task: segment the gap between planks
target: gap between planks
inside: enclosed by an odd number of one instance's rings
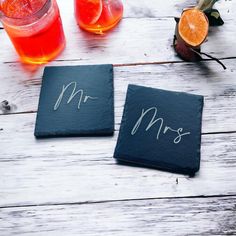
[[[57,203],[48,203],[36,204],[8,205],[4,206],[0,206],[0,209],[23,208],[34,207],[39,207],[58,206],[63,206],[82,205],[101,204],[112,203],[123,202],[142,201],[164,200],[181,199],[206,199],[215,198],[236,197],[236,195],[234,194],[229,194],[227,195],[221,194],[219,195],[203,195],[189,196],[169,197],[163,197],[143,198],[124,199],[112,200],[92,201],[77,202]]]
[[[132,66],[153,65],[171,64],[175,64],[188,63],[199,63],[197,62],[180,61],[163,61],[161,62],[151,62],[135,63],[118,64],[113,64],[114,67],[125,67]],[[221,62],[221,60],[225,60],[236,59],[236,57],[232,56],[233,57],[216,58],[219,59]],[[205,61],[214,61],[216,60],[210,59],[204,59],[200,62]]]
[[[124,63],[118,64],[120,63],[114,64],[112,65],[115,67],[122,67],[137,66],[154,65],[172,64],[190,63],[199,63],[197,62],[190,62],[181,60],[179,61],[175,60],[177,61],[158,61],[148,62],[130,63]],[[53,60],[56,62],[70,62],[85,61],[82,59],[68,59],[70,60],[63,59],[59,59],[57,60]],[[219,59],[220,61],[225,60],[229,60],[236,59],[236,56],[230,56],[232,57],[228,57],[216,58]],[[4,64],[18,64],[22,62],[17,61],[8,61],[6,62],[1,62]],[[216,60],[210,59],[203,59],[203,60],[199,62],[210,61],[214,61]],[[45,66],[47,66],[46,63]],[[217,63],[216,61],[215,63]]]

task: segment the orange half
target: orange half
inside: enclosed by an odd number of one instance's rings
[[[207,18],[205,14],[201,11],[197,9],[187,9],[189,10],[185,10],[182,14],[178,25],[178,29],[180,37],[184,40],[185,43],[193,47],[197,47],[201,45],[205,40],[208,34],[209,27],[209,23]]]

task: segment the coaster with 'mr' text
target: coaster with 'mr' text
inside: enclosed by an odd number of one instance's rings
[[[66,136],[97,136],[112,135],[114,131],[114,100],[113,77],[113,65],[91,65],[87,66],[74,66],[52,67],[45,67],[41,90],[37,117],[35,129],[35,134],[36,138]]]

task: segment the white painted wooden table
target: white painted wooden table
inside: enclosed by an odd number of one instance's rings
[[[172,1],[152,0],[139,1],[133,0],[124,1],[125,12],[123,21],[113,31],[101,36],[89,34],[81,31],[76,25],[73,15],[73,0],[59,0],[59,4],[67,39],[67,48],[60,57],[48,65],[70,65],[112,63],[115,65],[115,103],[116,131],[114,137],[90,138],[67,138],[36,140],[33,135],[43,67],[26,66],[18,62],[16,54],[4,30],[0,29],[0,101],[8,100],[14,109],[9,113],[0,115],[0,235],[100,235],[104,236],[159,235],[236,235],[236,39],[236,9],[235,0],[220,0],[216,6],[220,11],[225,22],[224,26],[211,29],[208,40],[203,47],[203,51],[220,58],[228,68],[224,71],[216,62],[209,60],[198,64],[182,62],[175,54],[171,46],[175,25],[173,16],[179,16],[183,8],[195,4],[195,1],[179,0]],[[129,83],[165,89],[189,92],[205,96],[202,133],[202,158],[200,171],[194,178],[155,170],[117,165],[112,157],[117,138],[124,102],[126,90]]]

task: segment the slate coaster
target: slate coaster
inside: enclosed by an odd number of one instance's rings
[[[74,66],[52,67],[46,67],[44,72],[37,116],[35,131],[34,135],[38,138],[46,137],[69,136],[95,136],[112,135],[114,131],[114,100],[113,77],[113,65],[90,65],[88,66]]]
[[[184,93],[167,91],[163,90],[133,85],[129,85],[126,100],[121,126],[114,156],[118,161],[123,162],[132,163],[149,167],[180,173],[192,175],[199,170],[200,164],[201,128],[203,101],[203,96],[195,95]]]

